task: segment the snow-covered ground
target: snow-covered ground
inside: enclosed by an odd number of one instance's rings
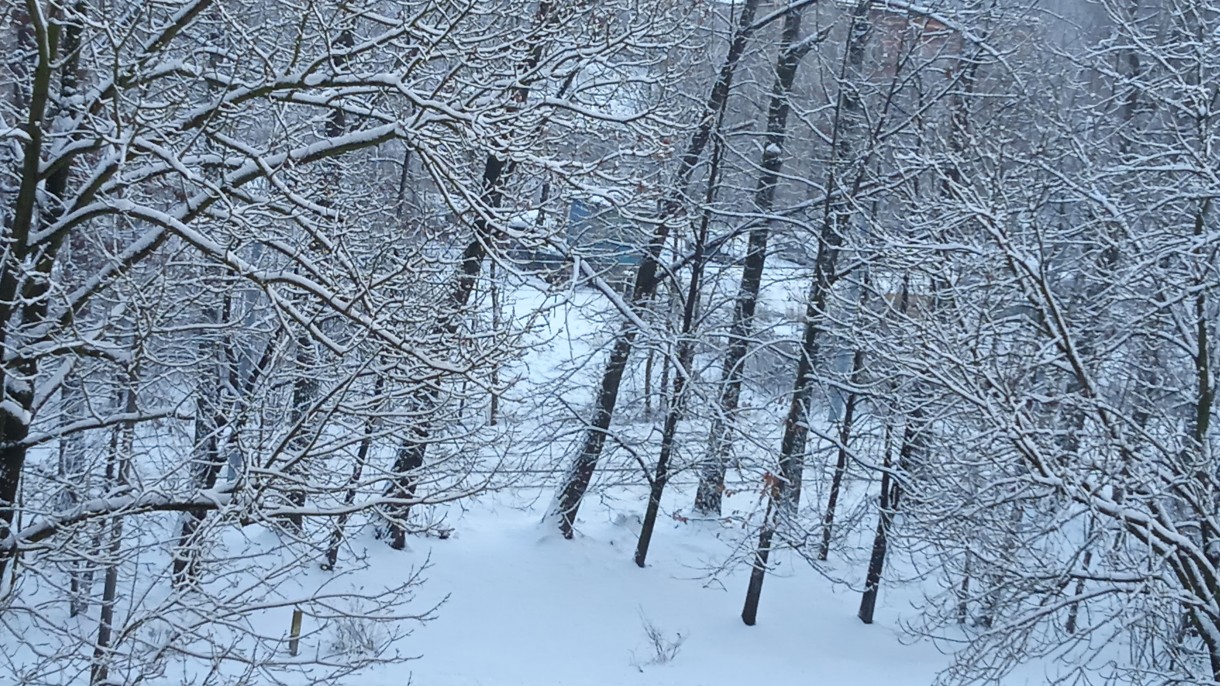
[[[420,686],[739,686],[752,683],[814,684],[864,686],[926,686],[950,661],[929,641],[910,641],[898,627],[898,619],[910,609],[903,592],[881,592],[877,623],[867,627],[855,617],[859,594],[831,584],[801,561],[784,560],[767,580],[758,625],[747,628],[739,618],[748,569],[738,568],[708,575],[731,551],[710,524],[665,521],[659,526],[646,570],[631,562],[638,528],[635,516],[622,512],[622,502],[590,502],[577,539],[568,542],[539,521],[548,499],[526,490],[482,498],[454,523],[457,530],[451,539],[412,539],[410,551],[395,553],[369,539],[369,565],[386,573],[429,560],[428,581],[416,602],[421,606],[447,598],[435,619],[419,628],[396,648],[421,657],[409,663],[368,672],[358,684],[403,685],[408,675]],[[659,665],[645,626],[655,627],[666,641],[682,641],[673,660]],[[1042,684],[1048,678],[1013,677],[1009,684]]]
[[[638,520],[599,503],[586,515],[579,537],[568,542],[539,522],[545,498],[526,508],[514,505],[531,494],[519,493],[486,498],[455,523],[458,532],[450,540],[415,539],[410,552],[399,554],[373,546],[373,568],[403,569],[402,554],[418,564],[431,557],[428,581],[418,600],[421,605],[448,596],[436,619],[420,628],[398,648],[422,657],[407,665],[368,674],[364,684],[402,684],[403,669],[413,673],[414,683],[442,686],[607,686],[615,684],[647,684],[651,686],[735,686],[755,682],[913,686],[927,684],[948,660],[928,643],[904,646],[894,625],[884,620],[867,627],[854,616],[858,595],[836,589],[799,563],[783,565],[767,581],[759,624],[747,628],[739,618],[747,570],[736,569],[709,583],[708,573],[729,551],[705,523],[664,522],[657,533],[649,566],[641,570],[632,561]],[[649,623],[668,641],[682,641],[670,662],[656,665],[656,653],[645,631]],[[894,617],[892,605],[883,595],[882,614]]]

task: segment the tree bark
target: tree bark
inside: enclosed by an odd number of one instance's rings
[[[792,526],[799,507],[805,447],[808,431],[807,422],[814,388],[813,365],[818,356],[831,287],[837,278],[838,258],[853,215],[849,199],[860,188],[864,166],[860,164],[851,189],[841,188],[843,175],[854,164],[862,128],[860,96],[857,87],[870,31],[868,15],[873,0],[860,0],[853,11],[847,42],[834,121],[834,136],[826,199],[813,277],[810,289],[800,352],[792,396],[785,421],[775,484],[768,489],[770,498],[762,525],[742,619],[750,626],[755,622],[767,562],[777,527]]]
[[[786,14],[782,28],[764,140],[760,174],[753,199],[755,210],[762,218],[759,225],[749,232],[747,252],[733,312],[722,368],[719,412],[713,419],[707,456],[702,465],[695,503],[696,513],[715,517],[721,512],[726,470],[732,443],[732,428],[739,405],[743,381],[744,360],[748,352],[766,258],[767,245],[773,221],[768,217],[773,209],[777,186],[784,162],[783,152],[790,106],[789,97],[800,62],[814,44],[810,41],[798,44],[802,13],[795,11]]]
[[[256,386],[271,364],[279,340],[274,333],[268,340],[260,357],[244,380],[240,380],[237,357],[231,337],[226,336],[223,353],[211,347],[205,338],[200,344],[201,359],[206,360],[213,354],[214,365],[204,365],[205,370],[211,369],[213,374],[203,373],[206,384],[197,392],[196,402],[194,458],[192,466],[195,489],[205,490],[214,488],[231,451],[240,449],[240,433],[248,417],[246,410]],[[195,536],[208,515],[210,508],[198,507],[183,512],[182,523],[171,569],[171,578],[175,588],[189,586],[196,573],[195,566],[197,555]],[[230,320],[231,298],[226,296],[220,323]],[[234,395],[230,404],[224,405],[223,390],[226,386]],[[220,443],[221,433],[226,429],[225,443]]]
[[[433,427],[426,415],[439,401],[439,386],[435,385],[419,390],[415,410],[422,417],[414,423],[399,449],[392,471],[392,476],[385,493],[387,497],[402,501],[413,499],[416,488],[416,471],[423,466]],[[487,249],[486,242],[492,239],[493,228],[485,214],[480,213],[475,223],[475,234],[463,252],[460,269],[449,297],[448,308],[438,319],[433,328],[434,334],[451,336],[458,330],[459,319],[473,294]],[[502,186],[503,177],[510,173],[513,165],[494,155],[487,155],[482,180],[482,200],[487,211],[495,210],[501,205],[503,195]],[[391,547],[398,550],[405,548],[405,522],[411,507],[408,501],[385,506],[383,513],[386,519],[385,533]]]
[[[84,500],[88,495],[90,470],[86,464],[84,437],[78,433],[62,436],[59,442],[59,460],[58,475],[62,482],[62,490],[56,507],[62,511],[68,511]],[[93,565],[86,554],[70,562],[69,577],[69,616],[74,617],[88,612],[93,576]],[[61,410],[60,425],[66,427],[84,418],[85,393],[82,377],[73,369],[64,379],[61,385]]]
[[[356,459],[344,498],[344,506],[350,506],[355,502],[358,486],[370,452],[377,423],[377,416],[371,413],[365,422],[364,433],[358,448]],[[345,536],[345,527],[350,515],[346,512],[338,517],[327,550],[325,560],[322,565],[323,570],[332,571],[337,563],[339,549]],[[384,388],[385,379],[384,375],[379,375],[372,391],[373,400],[380,398]]]
[[[713,203],[719,182],[722,153],[722,141],[720,137],[724,112],[722,108],[717,124],[717,137],[714,144],[705,197],[705,205],[696,239],[691,275],[685,299],[677,349],[677,358],[671,400],[667,408],[656,471],[651,483],[649,498],[634,557],[635,563],[641,568],[645,567],[647,555],[659,512],[660,502],[669,477],[669,464],[676,440],[677,427],[684,414],[686,399],[686,385],[690,377],[695,350],[693,335],[694,323],[699,306],[705,260],[705,252]]]
[[[311,431],[306,428],[318,391],[318,383],[315,377],[318,365],[317,350],[313,339],[307,335],[302,335],[297,338],[294,365],[296,376],[293,380],[290,417],[289,421],[294,435],[288,443],[290,465],[286,470],[291,482],[287,498],[293,508],[299,510],[306,504],[307,495],[301,484],[305,479],[310,466],[306,455],[312,442]],[[303,517],[299,512],[287,518],[286,523],[291,531],[301,533],[303,525]]]
[[[78,91],[78,57],[85,2],[77,2],[66,25],[48,26],[42,14],[17,16],[19,42],[29,41],[36,55],[26,121],[20,180],[14,204],[8,219],[6,248],[0,260],[0,348],[9,351],[15,348],[10,337],[19,338],[18,330],[24,325],[42,323],[48,310],[51,275],[64,237],[55,237],[32,254],[27,241],[35,227],[42,223],[39,213],[39,186],[46,197],[47,219],[53,221],[62,210],[58,199],[63,197],[71,171],[69,165],[58,167],[43,181],[41,168],[44,138],[44,123],[54,81],[54,67],[61,50],[66,57],[60,65],[59,94],[62,102],[70,102]],[[39,375],[38,360],[17,353],[0,366],[0,390],[6,402],[0,403],[0,498],[0,540],[13,532],[21,478],[28,450],[22,442],[28,437],[34,410],[34,381]],[[0,586],[4,579],[9,559],[0,555]]]
[[[491,223],[489,215],[501,206],[503,199],[503,182],[515,169],[515,164],[493,152],[485,160],[480,198],[480,207],[475,220],[474,235],[464,249],[458,274],[448,302],[449,310],[441,314],[434,327],[434,333],[451,336],[457,331],[460,317],[468,304],[478,281],[488,244],[494,240],[495,227]],[[400,448],[392,470],[393,475],[386,489],[387,497],[410,502],[416,490],[416,471],[423,466],[433,429],[431,421],[425,418],[412,427]],[[383,512],[386,519],[385,533],[392,549],[405,549],[405,521],[411,506],[406,502],[386,506]],[[534,71],[542,62],[544,46],[540,36],[534,43],[523,65],[526,73]],[[552,19],[554,3],[546,0],[540,2],[535,13],[535,24],[541,33]],[[435,408],[439,398],[439,387],[433,386],[422,390],[417,394],[419,408]],[[512,97],[517,106],[524,106],[532,89],[532,81],[526,81],[516,88]]]
[[[632,309],[638,311],[650,300],[656,289],[659,256],[669,235],[670,225],[681,213],[691,176],[711,136],[713,126],[729,97],[736,68],[744,52],[750,36],[755,29],[753,21],[761,0],[745,0],[726,57],[704,107],[699,124],[692,134],[669,193],[662,205],[656,228],[634,279],[630,302]],[[638,332],[630,320],[623,322],[607,361],[594,402],[593,412],[582,448],[574,460],[559,491],[553,511],[564,538],[572,538],[579,508],[601,455],[613,416],[623,375]]]
[[[818,559],[824,562],[828,558],[837,506],[848,463],[855,411],[860,398],[858,389],[863,380],[864,350],[858,349],[853,354],[852,369],[850,379],[850,388],[844,406],[844,412],[840,427],[836,462],[829,491],[825,512],[823,517],[822,538],[818,553]]]
[[[873,623],[878,592],[887,556],[892,523],[898,509],[901,489],[899,482],[891,472],[889,451],[887,448],[883,463],[878,520],[858,616],[865,625]],[[898,469],[900,472],[910,461],[917,437],[912,417],[906,424],[899,454]]]
[[[227,421],[221,407],[226,375],[222,373],[223,357],[216,342],[210,338],[210,332],[200,333],[201,338],[198,348],[202,365],[200,387],[196,393],[193,458],[191,466],[193,486],[201,491],[214,487],[224,461],[220,448],[220,431]],[[178,546],[174,553],[171,574],[173,585],[178,588],[186,586],[195,575],[196,551],[194,537],[207,512],[201,508],[183,514]],[[228,319],[229,298],[225,297],[224,315],[218,317],[215,309],[204,313],[203,321],[216,325]]]
[[[109,560],[105,573],[98,625],[98,631],[91,668],[91,686],[102,686],[108,682],[109,669],[113,635],[119,564],[119,555],[122,549],[123,527],[123,515],[119,513],[111,516],[109,520]],[[116,428],[112,438],[111,455],[107,467],[107,482],[112,488],[128,486],[131,459],[134,448],[134,425],[128,422]],[[126,379],[128,387],[125,391],[124,412],[133,416],[136,410],[136,376],[134,370],[130,370]]]

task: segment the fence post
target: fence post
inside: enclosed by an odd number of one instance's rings
[[[290,655],[294,657],[298,655],[299,645],[299,640],[302,626],[303,612],[298,608],[294,608],[292,616],[290,633],[289,650]]]

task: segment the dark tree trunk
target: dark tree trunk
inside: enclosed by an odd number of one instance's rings
[[[476,216],[474,236],[464,249],[456,282],[449,298],[449,310],[439,317],[434,327],[434,334],[451,337],[457,332],[460,319],[474,292],[487,251],[487,245],[495,240],[495,230],[488,217],[501,206],[503,199],[503,182],[515,169],[515,164],[493,153],[487,156],[482,177],[481,210]],[[386,492],[387,497],[404,502],[387,505],[383,512],[387,520],[386,534],[392,548],[401,549],[405,547],[405,521],[411,507],[408,503],[414,496],[416,488],[416,472],[423,466],[434,426],[427,416],[429,410],[436,407],[440,388],[433,386],[422,390],[417,395],[417,409],[421,415],[400,448]],[[535,22],[539,32],[524,63],[524,73],[531,73],[540,65],[544,52],[543,37],[551,20],[554,3],[544,0],[536,9]],[[525,106],[533,83],[523,83],[514,90],[513,99],[517,106]]]
[[[1070,605],[1067,620],[1065,626],[1066,633],[1071,634],[1075,634],[1077,630],[1080,602],[1075,602]],[[1088,571],[1092,558],[1093,554],[1092,550],[1087,550],[1082,559],[1082,569]],[[1079,578],[1075,585],[1074,594],[1078,597],[1083,593],[1084,587],[1084,578]]]
[[[879,516],[858,615],[862,622],[869,625],[873,622],[878,591],[888,551],[891,527],[899,506],[900,484],[891,471],[890,452],[887,447],[883,462],[883,469],[879,499]],[[907,421],[899,453],[898,470],[901,471],[911,460],[917,438],[913,417]]]
[[[401,445],[394,465],[395,482],[390,497],[404,502],[396,503],[387,507],[388,533],[389,545],[397,551],[406,548],[406,519],[412,506],[409,501],[414,498],[417,487],[418,470],[423,466],[426,448],[426,436],[417,432],[414,440],[408,439]]]
[[[971,577],[971,552],[968,547],[966,550],[961,582],[959,583],[957,614],[957,623],[961,625],[965,625],[967,621],[969,612],[968,607]]]
[[[71,168],[63,164],[44,179],[41,171],[45,121],[54,88],[54,62],[63,54],[59,67],[58,102],[70,103],[79,89],[77,76],[81,29],[87,4],[79,1],[73,5],[69,22],[56,21],[60,30],[46,32],[49,40],[59,39],[59,45],[36,46],[36,34],[25,11],[13,15],[19,47],[33,50],[36,56],[27,103],[23,92],[16,97],[25,103],[29,115],[24,123],[27,136],[22,150],[19,183],[10,213],[6,213],[6,248],[0,259],[0,349],[12,352],[9,335],[20,327],[43,323],[47,313],[52,272],[63,241],[62,235],[40,246],[37,254],[31,254],[27,241],[32,232],[45,221],[54,221],[62,210],[57,200],[65,195]],[[20,482],[27,455],[26,441],[33,418],[34,382],[39,373],[38,360],[18,353],[0,365],[0,392],[6,401],[0,404],[0,478],[0,540],[12,534],[16,519]],[[10,556],[0,555],[0,589],[4,584]],[[39,217],[39,194],[43,194],[46,216]],[[59,116],[68,117],[75,113],[65,109]],[[15,72],[26,73],[23,64]]]
[[[497,282],[496,265],[494,260],[489,267],[490,285],[490,295],[492,311],[492,320],[491,324],[493,334],[499,331],[502,325],[500,286]],[[491,370],[491,390],[489,396],[488,421],[489,425],[493,426],[497,425],[499,417],[500,395],[498,388],[500,375],[498,365]]]
[[[670,393],[670,380],[673,355],[675,351],[671,342],[667,339],[663,344],[661,355],[662,368],[658,386],[659,390],[657,408],[659,413],[667,413],[671,402]],[[666,333],[670,333],[668,324],[669,316],[669,304],[667,301],[666,316]]]
[[[405,219],[406,209],[404,202],[406,191],[409,184],[410,176],[411,147],[407,147],[404,152],[402,162],[398,189],[396,198],[397,214],[399,219]]]
[[[669,234],[670,226],[681,212],[692,174],[711,136],[713,127],[729,96],[735,71],[755,26],[752,22],[761,0],[745,0],[725,60],[703,111],[701,121],[691,137],[666,200],[662,205],[656,228],[634,279],[630,304],[633,310],[640,311],[655,293],[659,257]],[[579,507],[601,455],[616,405],[622,378],[638,332],[634,324],[627,320],[621,326],[606,364],[600,386],[595,398],[592,418],[582,447],[571,466],[558,494],[554,512],[564,538],[572,538]]]
[[[297,341],[294,365],[297,377],[293,381],[290,418],[291,429],[295,434],[289,442],[289,463],[286,471],[292,483],[287,495],[288,501],[294,510],[286,519],[289,530],[300,533],[303,526],[303,516],[300,511],[306,503],[307,494],[300,484],[306,479],[310,461],[307,456],[315,432],[306,428],[318,393],[318,383],[315,377],[318,363],[316,346],[312,338],[302,334]]]
[[[216,359],[215,366],[205,364],[205,369],[213,369],[217,373],[211,378],[204,373],[206,384],[197,395],[196,402],[194,458],[192,468],[194,487],[203,490],[214,488],[231,450],[236,450],[240,442],[240,433],[247,419],[246,409],[256,386],[271,364],[278,342],[277,336],[272,335],[245,380],[241,380],[237,355],[231,338],[227,337],[222,362]],[[174,552],[171,576],[175,588],[187,586],[196,575],[195,565],[197,553],[195,536],[211,510],[205,508],[184,511],[177,548]],[[236,395],[230,407],[221,405],[222,383]],[[204,339],[200,346],[201,358],[207,361],[209,354],[217,354]],[[221,322],[230,320],[231,298],[226,297]],[[223,449],[220,442],[221,434],[225,428],[228,432]]]
[[[755,625],[764,581],[776,525],[773,520],[776,515],[776,506],[781,495],[775,492],[779,487],[778,483],[769,483],[766,510],[758,544],[753,558],[751,573],[742,614],[743,622],[749,626]]]
[[[888,548],[888,534],[893,514],[889,511],[888,492],[891,486],[889,475],[885,474],[882,479],[882,493],[880,497],[880,512],[865,582],[865,587],[858,612],[858,616],[865,625],[873,623],[878,590]]]
[[[196,402],[195,435],[195,456],[192,467],[194,486],[201,491],[214,487],[224,461],[219,449],[218,432],[222,420],[213,403],[215,398],[208,399],[198,398]],[[195,535],[206,516],[207,509],[199,508],[183,514],[178,546],[175,551],[172,568],[172,579],[176,588],[187,585],[195,576],[195,565],[197,558]]]
[[[377,422],[375,415],[370,415],[365,422],[364,433],[358,448],[356,459],[344,498],[344,506],[350,506],[355,502],[358,486],[363,473],[372,444]],[[350,515],[346,511],[337,517],[322,568],[328,571],[333,570],[337,562],[339,550],[345,536],[345,527]],[[374,385],[372,396],[375,402],[383,393],[385,379],[384,375],[379,375]]]
[[[417,470],[423,466],[433,427],[427,415],[438,404],[440,388],[433,385],[418,391],[413,410],[419,417],[409,430],[410,435],[403,441],[392,469],[391,480],[384,493],[387,497],[401,502],[388,504],[383,510],[386,521],[385,535],[393,549],[405,549],[405,522],[410,510],[409,502],[415,495]],[[481,212],[475,223],[475,235],[465,248],[456,282],[449,296],[448,311],[442,314],[434,326],[434,333],[441,336],[452,336],[457,332],[460,318],[473,294],[487,249],[486,243],[492,239],[493,227]],[[497,209],[502,201],[502,179],[512,170],[512,164],[490,154],[485,162],[482,199],[487,211]]]
[[[210,338],[210,332],[203,331],[198,349],[202,366],[201,385],[196,394],[196,403],[194,429],[194,454],[191,466],[193,487],[200,490],[213,489],[224,463],[220,448],[220,432],[226,421],[222,408],[223,385],[228,376],[222,372],[222,365],[226,364],[216,342]],[[195,535],[207,512],[203,507],[183,514],[178,546],[174,553],[171,575],[174,587],[185,587],[195,575],[196,551]],[[204,321],[213,325],[225,323],[228,319],[230,299],[226,297],[222,316],[217,317],[214,309],[204,313]]]
[[[644,411],[646,417],[652,418],[652,380],[655,351],[649,348],[645,363],[644,376]]]
[[[651,483],[649,499],[634,557],[635,563],[641,568],[645,566],[648,551],[659,513],[660,502],[669,477],[669,465],[676,440],[676,431],[685,409],[686,384],[689,379],[695,351],[693,336],[694,324],[699,306],[701,282],[705,265],[705,252],[713,204],[719,180],[723,145],[719,135],[723,122],[723,108],[717,123],[717,137],[714,144],[705,197],[705,207],[697,234],[691,275],[685,299],[677,349],[677,360],[674,375],[672,398],[667,408],[656,471]]]
[[[91,668],[91,686],[100,686],[107,683],[112,646],[120,553],[122,549],[123,519],[122,515],[114,515],[108,520],[109,534],[108,565],[105,573],[98,625],[98,631]],[[134,447],[134,425],[129,421],[114,429],[107,469],[106,480],[109,488],[124,487],[129,484],[129,470]],[[135,384],[136,375],[130,371],[126,380],[128,387],[125,392],[124,411],[133,416],[137,409]]]
[[[839,442],[836,461],[823,520],[822,537],[817,559],[824,561],[828,558],[837,506],[847,468],[850,450],[849,445],[851,439],[856,408],[860,398],[858,389],[863,380],[863,372],[864,354],[863,350],[857,349],[853,355],[850,387],[846,400],[838,438]]]
[[[1000,612],[1003,599],[1002,594],[1005,583],[1006,563],[1011,561],[1015,556],[1019,546],[1021,524],[1026,515],[1022,502],[1015,502],[1011,507],[1010,520],[1004,535],[1004,540],[997,546],[1001,555],[1001,563],[991,563],[991,573],[988,578],[981,579],[980,590],[985,589],[977,623],[981,628],[988,629],[992,627],[996,618]]]
[[[59,457],[58,476],[64,486],[56,505],[60,511],[69,511],[87,497],[90,479],[89,469],[86,464],[84,438],[79,432],[62,436],[59,441]],[[69,577],[69,616],[74,617],[87,612],[89,607],[94,565],[86,554],[70,562]],[[63,378],[61,386],[61,410],[60,425],[65,429],[77,421],[85,419],[85,393],[82,377],[74,370]]]
[[[713,419],[707,456],[702,465],[694,510],[704,515],[720,515],[725,476],[732,441],[731,432],[741,395],[744,361],[748,351],[766,258],[771,222],[768,217],[773,208],[777,185],[784,161],[783,150],[790,107],[789,97],[800,61],[814,43],[797,44],[801,22],[801,12],[793,11],[785,15],[767,120],[760,174],[754,196],[755,211],[761,217],[759,225],[750,231],[747,251],[723,359],[719,414]]]
[[[832,156],[822,223],[795,381],[780,447],[779,468],[759,535],[759,541],[746,599],[743,621],[752,625],[755,621],[767,560],[778,527],[788,528],[793,524],[798,510],[808,428],[807,423],[814,389],[813,366],[818,354],[826,317],[830,290],[837,277],[837,262],[852,216],[851,198],[858,190],[864,179],[864,164],[860,165],[851,188],[843,188],[843,175],[854,163],[862,129],[860,96],[857,87],[869,34],[868,14],[872,0],[861,0],[854,9],[845,56],[833,127]]]
[[[891,469],[891,430],[887,423],[884,451],[878,522],[858,615],[862,622],[870,625],[873,621],[878,591],[887,555],[892,523],[898,509],[901,484]],[[916,449],[916,442],[921,439],[919,432],[923,430],[921,411],[917,410],[906,418],[896,471],[900,473],[912,465]],[[910,299],[908,283],[904,277],[898,308],[900,313],[905,316],[909,310]]]

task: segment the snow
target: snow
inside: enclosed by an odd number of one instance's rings
[[[415,539],[406,555],[414,565],[430,558],[433,565],[419,600],[420,606],[448,597],[435,620],[418,629],[401,648],[422,657],[408,665],[371,672],[360,684],[404,683],[402,670],[411,670],[415,683],[443,686],[603,686],[622,683],[655,686],[737,686],[754,682],[799,683],[816,676],[821,683],[899,686],[927,684],[948,662],[931,644],[903,645],[893,624],[864,625],[854,616],[858,595],[836,590],[812,571],[789,562],[768,579],[758,626],[746,627],[739,618],[747,570],[736,570],[708,584],[708,571],[729,551],[710,524],[665,521],[658,527],[648,568],[640,570],[631,560],[639,521],[610,505],[589,503],[577,540],[567,542],[539,522],[547,499],[522,492],[485,498],[454,524],[457,532],[451,540]],[[673,641],[679,633],[685,638],[675,658],[667,664],[647,664],[654,654],[645,635],[645,620]],[[369,559],[373,568],[405,568],[405,561]],[[374,558],[394,558],[395,552],[373,549]]]

